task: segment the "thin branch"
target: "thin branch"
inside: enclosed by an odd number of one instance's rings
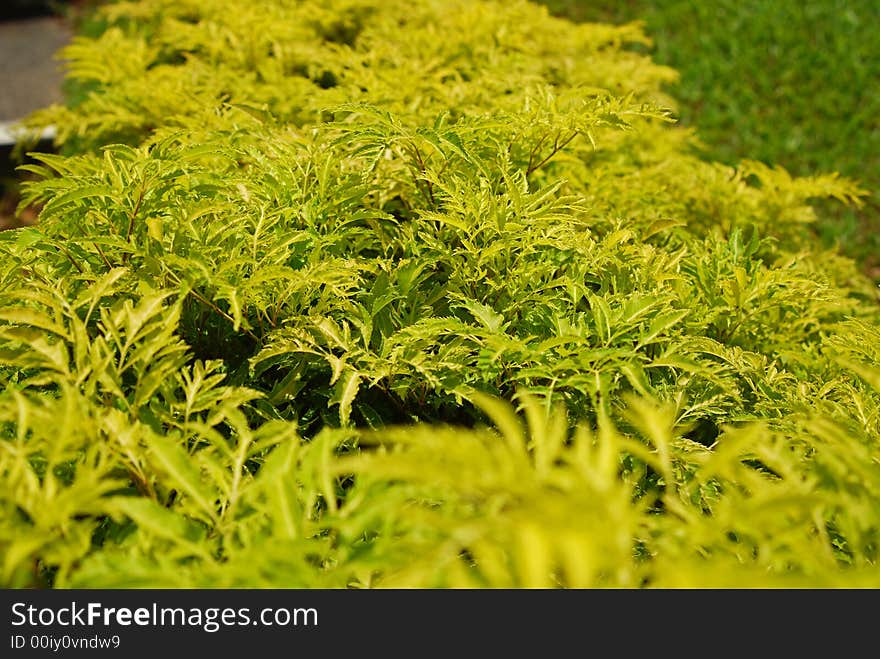
[[[549,154],[537,164],[533,165],[532,166],[530,158],[530,165],[526,172],[526,176],[528,176],[535,171],[541,168],[548,162],[560,151],[572,141],[576,137],[579,135],[579,131],[574,131],[570,136],[560,143],[558,136],[554,142],[553,148]]]
[[[527,170],[527,176],[533,169],[533,163],[538,151],[545,141],[546,141],[548,134],[545,133],[535,145],[531,151],[529,156],[529,160]]]
[[[233,317],[223,310],[212,301],[206,298],[192,288],[189,293],[198,300],[229,321],[235,324],[235,320]],[[240,329],[251,338],[260,343],[260,338],[258,337],[252,332],[245,327],[240,325]]]
[[[412,152],[418,164],[419,169],[423,175],[427,175],[427,168],[419,150],[414,142],[410,141]],[[433,185],[431,181],[424,179],[423,182],[428,194],[432,207],[436,209],[437,205],[433,190]],[[418,178],[417,180],[417,186],[418,184]]]
[[[81,274],[85,273],[84,272],[83,268],[80,266],[70,253],[65,247],[58,243],[56,243],[56,247],[60,250]]]
[[[93,244],[97,250],[101,258],[107,267],[112,270],[114,266],[110,262],[103,251],[98,244],[98,243],[93,241],[92,245]]]
[[[229,314],[223,310],[212,301],[204,297],[194,289],[189,289],[188,293],[208,307],[235,325],[235,319]],[[247,328],[242,325],[239,325],[241,331],[251,338],[259,343],[261,339]],[[178,285],[182,284],[181,279],[171,270],[163,264],[169,275],[176,281]]]
[[[138,198],[132,211],[129,217],[129,221],[125,236],[125,241],[128,242],[133,231],[135,220],[141,207],[146,191],[147,180],[145,176],[142,181]],[[130,258],[130,253],[128,253],[123,256],[123,262],[127,262]]]

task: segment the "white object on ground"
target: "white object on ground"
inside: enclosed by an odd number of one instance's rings
[[[0,146],[10,146],[14,145],[22,134],[22,130],[17,127],[16,122],[8,122],[0,121]],[[40,135],[40,139],[52,139],[56,133],[54,127],[50,126],[43,130]]]

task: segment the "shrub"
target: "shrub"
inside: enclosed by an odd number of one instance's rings
[[[805,228],[815,217],[809,200],[826,197],[858,204],[862,191],[834,174],[802,178],[750,161],[735,168],[701,161],[689,153],[692,133],[672,126],[660,85],[675,75],[625,47],[646,39],[637,26],[573,25],[525,2],[363,0],[268,2],[256,13],[232,2],[144,0],[105,7],[106,32],[68,48],[71,76],[88,89],[76,106],[38,112],[31,124],[55,123],[65,156],[41,155],[23,201],[45,203],[38,226],[2,234],[0,369],[3,582],[12,586],[485,586],[876,585],[880,468],[876,459],[880,434],[880,331],[876,292],[848,259],[816,248]]]

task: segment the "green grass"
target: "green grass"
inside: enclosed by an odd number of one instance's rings
[[[681,123],[696,128],[706,146],[706,158],[732,164],[745,157],[778,164],[799,175],[836,171],[859,180],[872,194],[861,209],[822,208],[816,229],[827,245],[838,239],[844,252],[862,262],[874,279],[880,279],[880,134],[880,96],[875,92],[880,75],[880,41],[876,33],[880,20],[880,3],[864,0],[716,0],[706,3],[678,0],[544,0],[551,11],[577,20],[623,22],[643,19],[648,33],[655,41],[654,60],[677,69],[682,77],[672,94],[679,102]]]

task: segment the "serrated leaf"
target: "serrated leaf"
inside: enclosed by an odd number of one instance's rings
[[[687,310],[674,310],[660,314],[652,320],[644,335],[640,336],[638,344],[640,347],[648,345],[652,343],[661,335],[679,323],[691,313]]]
[[[490,307],[472,299],[462,298],[455,305],[465,308],[474,318],[487,329],[492,332],[497,332],[502,331],[505,326],[503,315],[496,312]]]
[[[352,371],[339,378],[335,385],[333,397],[331,399],[330,404],[339,404],[339,418],[342,426],[348,425],[353,402],[358,392],[362,378],[358,372]]]
[[[69,334],[67,328],[59,324],[49,316],[34,309],[20,308],[9,308],[5,309],[0,309],[0,319],[15,324],[23,325],[43,329],[64,339],[69,339]]]
[[[217,515],[216,494],[203,480],[199,470],[194,466],[192,457],[174,440],[170,438],[155,435],[150,438],[150,455],[152,460],[161,471],[167,475],[172,486],[180,490],[192,500],[205,516],[207,520],[214,521]]]
[[[110,509],[114,512],[125,515],[131,519],[141,528],[158,537],[167,539],[175,543],[179,542],[183,544],[197,555],[206,556],[206,551],[197,544],[203,535],[195,525],[184,517],[169,510],[146,498],[124,497],[115,497]]]

